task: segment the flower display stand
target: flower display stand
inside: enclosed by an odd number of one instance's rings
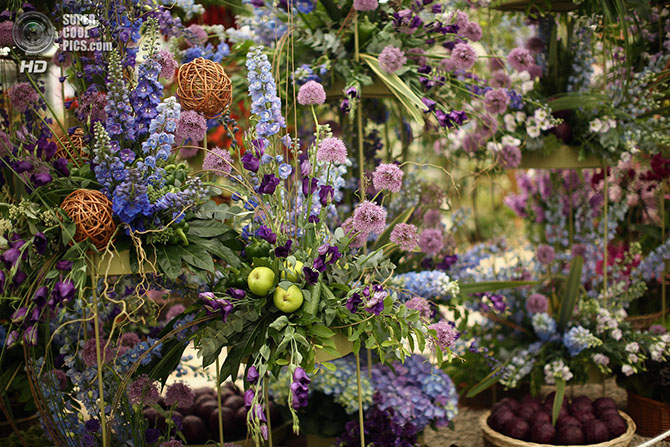
[[[546,445],[520,440],[506,436],[494,430],[488,425],[487,420],[492,411],[487,411],[480,417],[479,422],[485,447],[546,447]],[[627,430],[623,435],[605,442],[596,444],[590,444],[589,447],[629,447],[636,430],[636,424],[630,416],[620,410],[619,413],[627,424]]]
[[[583,160],[579,159],[579,150],[573,147],[562,145],[546,156],[538,151],[523,153],[522,160],[519,169],[581,169],[600,168],[607,164],[604,160],[593,157],[589,157]]]
[[[570,0],[556,0],[552,1],[534,0],[498,0],[491,3],[491,8],[503,11],[514,11],[525,12],[531,10],[531,11],[546,12],[565,12],[574,10],[579,6]]]
[[[291,422],[287,422],[283,424],[272,430],[272,438],[274,442],[282,442],[286,440],[290,437],[291,433],[292,424]],[[240,440],[226,440],[226,446],[231,444],[243,447],[256,447],[256,445],[252,439],[244,439]],[[215,445],[218,446],[218,443],[215,444],[210,441],[209,440],[209,444],[203,445],[188,445],[185,447],[206,447]],[[267,441],[264,445],[268,445]]]
[[[315,357],[316,361],[320,363],[330,361],[345,356],[353,351],[353,343],[348,340],[346,336],[339,332],[334,335],[332,339],[336,347],[336,349],[340,355],[336,356],[331,353],[321,349],[317,349],[315,353]]]
[[[129,250],[123,250],[119,252],[105,252],[102,254],[96,254],[94,257],[93,265],[96,271],[97,275],[101,276],[116,275],[121,275],[139,273],[155,273],[156,271],[154,266],[152,266],[150,262],[144,262],[139,272],[133,272],[131,266]]]
[[[670,429],[670,404],[658,401],[641,396],[633,392],[627,391],[628,401],[628,412],[637,425],[637,431],[641,436],[654,437]]]

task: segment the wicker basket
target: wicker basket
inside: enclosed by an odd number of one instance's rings
[[[663,313],[662,310],[654,313],[648,314],[628,316],[624,320],[630,323],[633,329],[638,330],[646,330],[650,328],[658,319],[662,317]]]
[[[487,425],[487,420],[491,413],[490,409],[480,417],[479,422],[485,447],[546,447],[546,444],[541,444],[519,440],[504,435],[499,433]],[[632,418],[623,412],[619,411],[620,415],[626,422],[628,426],[627,431],[621,436],[602,443],[588,445],[588,447],[628,447],[636,430],[636,425]],[[567,446],[570,447],[577,447],[575,446]]]
[[[637,431],[640,435],[648,437],[654,437],[670,429],[670,404],[665,403],[641,396],[628,390],[628,412],[637,425]]]

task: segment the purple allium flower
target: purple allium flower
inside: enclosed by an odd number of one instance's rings
[[[213,172],[218,176],[229,175],[232,169],[233,160],[228,151],[215,146],[211,151],[207,152],[204,158],[202,168],[204,170]]]
[[[13,21],[5,21],[0,24],[0,48],[9,47],[13,47],[14,45],[12,30],[13,28]]]
[[[362,233],[369,233],[380,234],[383,232],[386,225],[386,221],[387,213],[385,209],[375,203],[366,200],[358,205],[355,209],[353,215],[353,225],[356,230]]]
[[[545,295],[538,293],[533,293],[527,297],[526,302],[526,310],[531,314],[542,313],[547,311],[549,303],[547,298]]]
[[[168,311],[165,318],[166,321],[170,321],[174,318],[182,314],[185,310],[185,309],[184,305],[178,303],[178,304],[173,305]]]
[[[462,140],[462,146],[464,151],[471,154],[477,151],[481,146],[481,136],[477,133],[469,133],[464,136]]]
[[[458,332],[455,328],[453,323],[442,320],[437,323],[431,324],[428,328],[436,331],[436,339],[431,339],[431,344],[434,351],[438,348],[445,350],[451,347],[459,336]]]
[[[458,34],[472,41],[477,41],[481,40],[482,36],[482,28],[478,23],[474,22],[467,22],[463,28],[459,27]]]
[[[195,397],[193,392],[189,386],[182,382],[177,382],[168,386],[165,397],[165,403],[170,406],[177,404],[178,407],[183,408],[189,408],[193,403]]]
[[[187,31],[190,31],[197,41],[197,42],[201,44],[205,43],[208,39],[208,35],[206,31],[200,25],[196,24],[191,24],[191,25],[187,27]]]
[[[504,89],[493,89],[487,91],[484,96],[484,105],[487,112],[493,114],[501,114],[505,112],[509,103],[509,98],[507,94]]]
[[[277,240],[277,236],[270,228],[265,225],[261,225],[255,232],[254,235],[259,238],[265,240],[271,244],[275,244]]]
[[[22,82],[14,85],[8,89],[9,102],[14,109],[19,112],[25,112],[33,105],[37,103],[39,99],[39,95],[32,86],[32,85],[26,82]]]
[[[439,209],[430,209],[424,214],[423,219],[423,224],[427,227],[436,227],[441,221],[441,213]]]
[[[461,43],[456,44],[451,54],[451,59],[455,68],[463,70],[469,70],[475,63],[477,59],[477,55],[475,51],[469,44],[461,42]]]
[[[584,257],[586,253],[586,246],[582,244],[574,244],[572,247],[571,253],[573,257],[580,256]]]
[[[378,1],[376,0],[354,0],[353,4],[353,8],[358,11],[371,11],[377,9],[378,5]]]
[[[502,70],[496,70],[492,75],[490,81],[490,85],[495,88],[505,88],[509,87],[511,81],[508,75]]]
[[[258,192],[262,194],[273,194],[280,182],[280,179],[273,174],[264,174],[263,178],[258,188]]]
[[[131,348],[138,344],[141,340],[139,336],[134,332],[127,332],[122,335],[120,339],[120,345],[123,346],[129,347]],[[174,305],[173,308],[175,307]]]
[[[329,162],[339,164],[344,164],[347,160],[347,150],[343,141],[334,137],[327,137],[320,142],[317,154],[317,161],[324,162]]]
[[[405,306],[409,309],[417,310],[422,318],[426,319],[430,319],[432,314],[432,309],[431,311],[430,303],[425,299],[421,297],[416,296],[406,302]]]
[[[543,70],[542,67],[536,64],[532,64],[527,70],[529,74],[531,79],[540,78],[541,78],[543,74]]]
[[[555,252],[553,247],[545,244],[542,244],[538,246],[536,254],[538,262],[544,265],[547,265],[553,262],[555,258]]]
[[[107,104],[106,93],[92,90],[91,90],[84,93],[79,99],[79,106],[77,107],[76,114],[77,118],[84,122],[91,121],[91,123],[99,121],[104,123],[107,119],[107,115],[105,108]]]
[[[399,192],[401,188],[404,174],[402,170],[395,164],[380,164],[375,170],[373,174],[373,185],[376,190],[383,190],[385,189],[392,192]]]
[[[521,71],[526,71],[534,64],[532,56],[528,50],[524,48],[517,47],[510,52],[507,58],[507,60],[512,67],[516,70]]]
[[[510,145],[505,145],[502,149],[499,154],[500,161],[502,165],[505,169],[513,169],[518,168],[521,162],[522,155],[519,147]]]
[[[199,113],[193,110],[189,110],[181,113],[177,122],[177,126],[174,134],[177,140],[185,141],[190,140],[195,143],[199,142],[203,140],[207,130],[207,123],[205,118]]]
[[[159,391],[157,386],[154,381],[145,375],[142,375],[130,384],[127,391],[130,402],[134,405],[153,405],[157,403],[159,399]]]
[[[312,80],[307,82],[300,87],[297,97],[299,104],[304,105],[316,105],[323,104],[326,99],[326,94],[324,89],[322,85],[318,82]]]
[[[449,58],[445,58],[440,61],[439,65],[441,70],[442,70],[447,73],[453,72],[456,68],[455,64],[453,60]]]
[[[84,347],[82,351],[82,359],[87,367],[93,366],[97,364],[97,355],[95,338],[90,338],[85,342]],[[102,354],[101,359],[103,364],[109,361],[113,358],[114,354],[110,346],[107,347]],[[101,344],[106,345],[106,343],[101,340]]]
[[[664,326],[659,324],[655,324],[655,325],[650,326],[649,331],[652,334],[658,335],[662,335],[666,333],[667,331]]]
[[[483,114],[479,119],[477,123],[476,129],[485,139],[491,137],[495,135],[498,129],[498,123],[497,118],[493,116],[488,114]]]
[[[429,228],[422,231],[419,237],[419,246],[423,252],[430,256],[435,255],[443,249],[444,245],[442,233],[439,229]]]
[[[389,45],[385,47],[379,55],[378,59],[380,67],[385,71],[389,73],[395,72],[404,66],[407,60],[405,56],[403,51],[398,48]]]
[[[363,232],[359,229],[355,227],[353,219],[350,217],[343,222],[342,227],[346,236],[353,237],[349,245],[352,248],[359,248],[365,245],[368,237],[368,233]]]
[[[544,41],[540,37],[534,36],[527,40],[525,45],[526,49],[528,49],[531,54],[536,55],[544,51],[545,45]]]
[[[260,164],[260,160],[253,155],[251,151],[246,151],[242,157],[241,160],[245,169],[252,172],[257,172],[259,168]]]
[[[416,248],[418,241],[418,235],[416,226],[411,224],[400,223],[395,226],[390,235],[390,240],[397,245],[403,250],[407,251],[411,251]]]
[[[173,56],[172,53],[166,50],[159,50],[155,57],[157,61],[161,66],[160,76],[166,79],[171,80],[173,77],[178,66],[178,65]]]

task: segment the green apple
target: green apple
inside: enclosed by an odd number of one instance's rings
[[[302,306],[304,299],[301,289],[296,285],[291,285],[285,290],[278,286],[275,290],[273,300],[276,307],[280,310],[286,313],[290,313],[296,311]]]
[[[252,293],[259,296],[266,296],[270,291],[274,285],[275,279],[275,273],[269,267],[256,267],[250,272],[247,280],[248,286]]]
[[[302,271],[304,265],[302,261],[296,260],[295,266],[291,266],[288,262],[284,265],[286,270],[282,271],[281,276],[282,279],[287,279],[292,282],[297,282],[299,275]],[[288,270],[288,273],[285,272]]]

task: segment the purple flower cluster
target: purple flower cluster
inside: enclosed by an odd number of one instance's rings
[[[318,250],[318,256],[313,262],[311,267],[303,266],[303,272],[308,283],[315,284],[318,280],[319,274],[325,272],[328,265],[332,265],[340,259],[342,255],[336,245],[322,244]]]
[[[345,305],[350,312],[357,313],[361,305],[364,305],[364,309],[369,313],[376,315],[379,315],[384,309],[384,299],[388,296],[388,292],[383,287],[383,286],[379,284],[371,287],[367,285],[360,293],[358,292],[353,293],[348,299]]]
[[[312,380],[308,377],[303,368],[297,367],[293,373],[292,378],[292,382],[290,386],[291,396],[291,406],[295,409],[303,408],[308,405],[309,389],[309,385]]]
[[[201,292],[199,296],[208,315],[219,314],[221,315],[224,323],[227,319],[228,314],[232,311],[234,306],[230,301],[223,299],[219,299],[211,292]]]

